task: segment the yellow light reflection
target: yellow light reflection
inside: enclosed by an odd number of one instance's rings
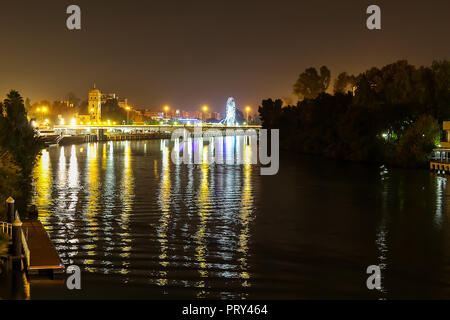
[[[198,198],[198,202],[200,222],[198,230],[194,237],[196,244],[197,244],[195,256],[198,264],[199,272],[201,278],[207,278],[209,265],[206,260],[207,250],[207,242],[206,235],[207,223],[210,212],[209,208],[210,204],[210,191],[208,179],[209,177],[208,150],[208,146],[204,146],[202,149],[201,181]],[[205,288],[205,280],[202,280],[197,283],[197,288]],[[200,290],[197,295],[197,297],[203,297],[208,293],[204,290]],[[199,140],[199,149],[200,147],[200,138]]]
[[[123,231],[129,231],[130,215],[132,211],[133,202],[134,198],[134,178],[132,168],[132,155],[131,151],[130,142],[124,142],[124,167],[122,179],[121,190],[121,200],[122,204],[121,221],[121,227]],[[122,251],[120,255],[123,258],[129,258],[131,254],[131,248],[130,244],[132,240],[131,237],[131,233],[125,232],[121,234],[122,247]],[[123,261],[121,273],[127,275],[129,266],[129,261]]]
[[[249,248],[250,229],[249,229],[252,218],[253,199],[251,174],[252,174],[251,168],[252,150],[250,145],[244,146],[244,165],[243,169],[244,173],[242,194],[240,215],[241,229],[238,245],[238,251],[243,255],[240,259],[240,277],[242,280],[241,286],[245,287],[251,287],[249,268],[247,259]],[[243,292],[242,298],[246,298],[248,294]]]
[[[161,178],[158,201],[161,212],[160,224],[157,230],[158,240],[160,244],[160,249],[159,262],[163,269],[159,273],[160,278],[155,281],[160,286],[165,286],[168,284],[167,273],[164,269],[168,268],[169,262],[167,261],[168,239],[167,231],[170,219],[171,182],[170,177],[170,153],[165,140],[161,140],[162,155]]]
[[[33,176],[36,182],[36,186],[37,194],[35,200],[35,202],[39,209],[39,217],[44,226],[47,226],[47,220],[51,214],[50,207],[52,198],[51,195],[51,188],[53,179],[51,174],[51,170],[50,156],[48,150],[43,150],[40,157],[37,162],[34,172]]]

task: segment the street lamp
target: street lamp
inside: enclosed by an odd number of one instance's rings
[[[47,110],[47,108],[45,107],[39,108],[38,106],[37,111],[37,112],[41,114],[41,121],[45,120],[44,119],[44,114]]]
[[[206,120],[206,113],[208,110],[208,106],[206,105],[205,104],[202,108],[204,115],[204,120],[206,123],[207,118]]]
[[[129,111],[132,109],[128,106],[127,105],[125,109],[127,110],[127,126],[129,123]]]
[[[249,107],[248,105],[245,110],[246,110],[246,121],[248,125],[249,122],[249,113],[251,109],[250,105]]]
[[[170,107],[166,105],[166,106],[163,107],[164,112],[163,116],[167,118],[169,118],[168,111],[169,113]]]

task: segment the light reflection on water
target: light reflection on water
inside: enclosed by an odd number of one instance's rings
[[[113,281],[124,283],[138,283],[162,287],[161,294],[171,294],[167,287],[178,287],[191,288],[193,297],[210,297],[217,293],[217,289],[227,288],[220,295],[245,298],[247,294],[238,288],[251,286],[251,273],[248,264],[250,230],[253,211],[252,170],[257,170],[250,163],[251,150],[246,137],[234,137],[228,140],[211,138],[188,139],[187,148],[190,159],[194,159],[196,151],[203,161],[197,165],[174,164],[171,160],[171,151],[173,147],[180,151],[180,144],[168,140],[150,141],[91,143],[79,146],[52,148],[43,152],[34,171],[36,193],[35,200],[40,212],[40,219],[48,231],[65,264],[75,264],[81,266],[84,272],[95,275],[114,275]],[[227,159],[245,154],[246,164],[235,166],[209,164],[213,158],[215,145],[222,145]]]

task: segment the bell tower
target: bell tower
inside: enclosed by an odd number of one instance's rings
[[[89,91],[89,113],[91,121],[91,122],[100,123],[101,121],[101,92],[97,89],[95,83],[93,89]]]

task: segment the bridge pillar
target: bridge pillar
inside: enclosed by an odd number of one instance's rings
[[[104,133],[104,129],[98,129],[97,132],[97,141],[103,141],[105,136]]]

